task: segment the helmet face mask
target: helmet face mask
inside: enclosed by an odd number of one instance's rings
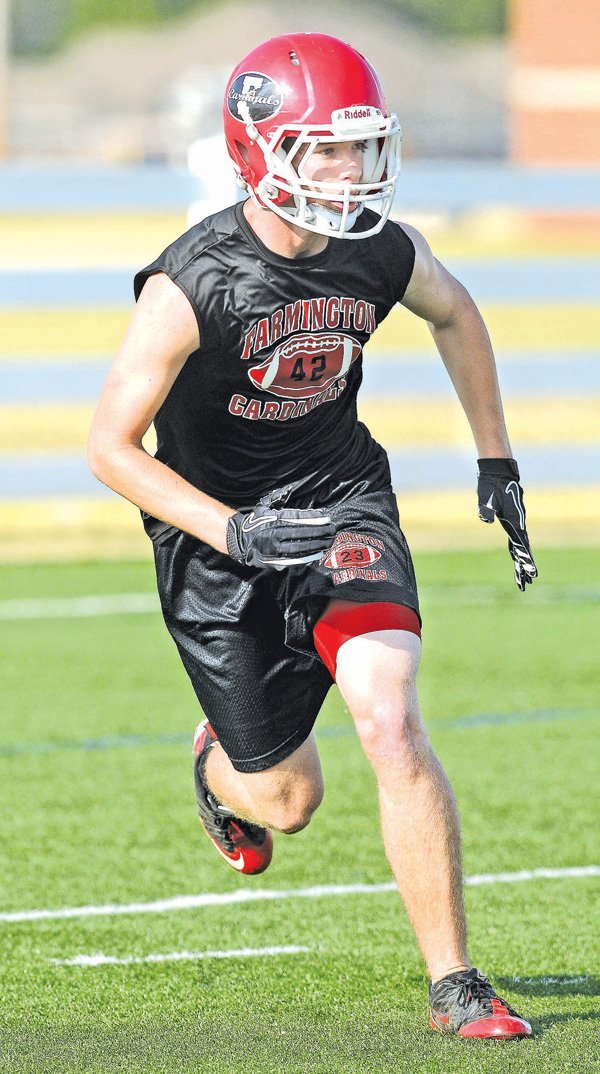
[[[270,209],[281,218],[308,231],[346,239],[361,239],[380,231],[390,213],[399,166],[401,132],[397,117],[387,112],[379,80],[365,58],[339,40],[321,34],[293,34],[270,40],[239,63],[229,82],[224,107],[226,142],[240,181],[257,204]],[[363,167],[359,181],[323,181],[309,178],[306,172],[316,150],[325,144],[364,143]],[[350,230],[365,206],[376,207],[381,214],[372,227],[354,234]]]

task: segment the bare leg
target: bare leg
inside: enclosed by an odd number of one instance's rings
[[[208,786],[220,803],[227,806],[236,816],[253,823],[290,833],[304,828],[323,798],[323,782],[319,759],[312,733],[305,742],[285,760],[262,772],[256,773],[241,773],[235,770],[219,742],[212,747],[208,755],[205,772]]]
[[[458,811],[450,785],[429,743],[420,718],[415,682],[420,656],[420,639],[408,631],[381,631],[352,638],[339,648],[336,681],[355,721],[359,736],[377,777],[384,846],[431,978],[435,981],[454,970],[469,967],[462,888],[461,845]]]

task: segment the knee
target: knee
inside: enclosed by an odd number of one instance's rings
[[[265,811],[268,826],[287,834],[292,834],[300,831],[308,825],[314,813],[322,802],[324,790],[322,781],[306,783],[291,784],[279,789],[277,793],[268,804]]]
[[[403,770],[406,774],[417,773],[424,765],[430,749],[425,730],[422,724],[416,697],[410,698],[387,700],[375,700],[355,717],[356,728],[364,750],[376,770],[392,766],[396,771]]]

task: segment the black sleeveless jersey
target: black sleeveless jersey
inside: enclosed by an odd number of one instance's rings
[[[292,482],[297,485],[291,506],[315,506],[366,489],[377,491],[390,486],[388,457],[357,418],[356,397],[362,378],[362,349],[377,326],[402,297],[414,269],[414,245],[399,225],[388,221],[379,234],[356,242],[331,239],[323,253],[293,260],[271,252],[250,229],[240,203],[206,219],[179,238],[134,279],[136,299],[149,275],[162,271],[178,285],[190,302],[199,324],[200,348],[188,358],[155,418],[157,458],[202,491],[233,507],[252,507],[269,490]],[[364,209],[353,230],[365,230],[373,225],[374,213]]]

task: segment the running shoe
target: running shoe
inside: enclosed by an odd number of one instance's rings
[[[257,874],[263,872],[271,862],[273,843],[270,830],[237,818],[229,809],[217,802],[204,781],[204,766],[209,751],[218,739],[207,719],[197,727],[194,739],[194,770],[197,806],[200,821],[206,833],[218,852],[236,871],[246,874]]]
[[[432,1028],[447,1034],[454,1034],[466,1038],[493,1039],[516,1039],[532,1036],[532,1028],[528,1022],[498,996],[487,978],[476,969],[467,970],[452,973],[429,987],[430,1013],[430,1024]]]

